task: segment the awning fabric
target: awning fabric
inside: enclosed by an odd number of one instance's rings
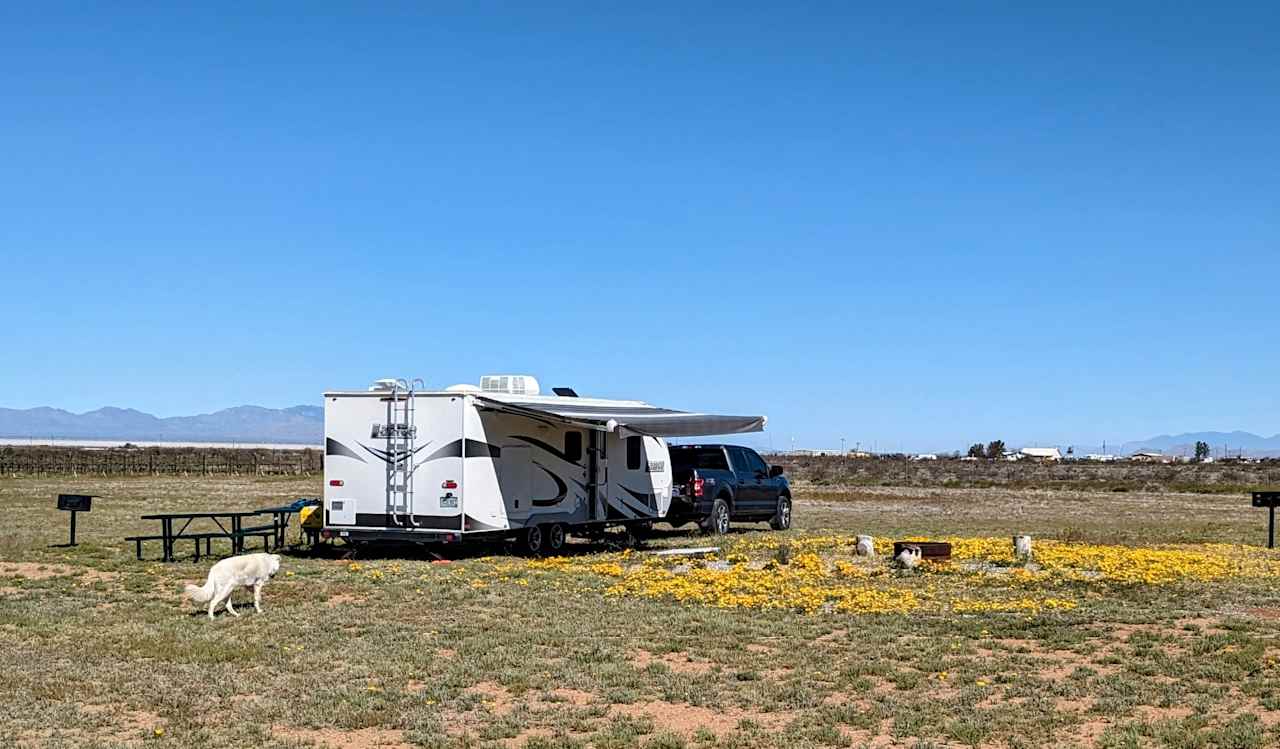
[[[608,405],[584,403],[550,403],[543,401],[501,400],[485,396],[476,396],[477,405],[483,408],[539,419],[547,419],[605,431],[649,435],[663,437],[687,437],[758,432],[763,431],[767,418],[763,416],[743,416],[719,415],[671,410],[643,404]]]

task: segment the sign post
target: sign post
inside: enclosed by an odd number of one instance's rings
[[[95,495],[63,494],[59,494],[57,500],[57,509],[70,512],[70,525],[69,546],[76,546],[76,527],[77,513],[91,511],[91,503]]]
[[[1280,505],[1280,491],[1259,491],[1252,493],[1252,507],[1268,508],[1268,548],[1275,548],[1275,515],[1277,505]]]

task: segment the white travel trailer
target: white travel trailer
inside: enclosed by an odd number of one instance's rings
[[[370,390],[325,392],[325,463],[324,534],[353,541],[454,542],[473,537],[516,538],[531,552],[561,549],[569,533],[593,533],[612,525],[650,523],[665,517],[671,500],[671,466],[665,438],[762,431],[767,420],[762,416],[722,416],[661,409],[643,402],[582,398],[568,388],[555,388],[555,395],[543,396],[532,376],[484,376],[479,387],[458,384],[439,392],[421,389],[421,381],[379,380]]]

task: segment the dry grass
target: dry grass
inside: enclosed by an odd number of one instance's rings
[[[627,570],[639,562],[588,550],[565,566],[475,554],[441,565],[422,557],[389,555],[350,562],[319,556],[291,556],[265,595],[265,613],[209,622],[177,596],[181,583],[202,579],[208,564],[138,562],[121,536],[153,529],[136,517],[151,510],[263,506],[319,492],[319,479],[171,479],[0,479],[0,503],[9,524],[0,540],[0,668],[9,691],[0,714],[0,738],[6,746],[522,747],[1067,746],[1265,747],[1280,744],[1280,591],[1271,582],[1247,577],[1134,586],[1055,578],[1037,591],[1072,597],[1077,608],[1037,612],[873,614],[724,607],[608,593],[619,582],[610,565]],[[882,536],[1031,534],[1088,543],[1234,543],[1259,541],[1265,520],[1243,496],[868,487],[834,495],[801,489],[796,532],[733,534],[723,554],[766,564],[774,539],[801,547],[813,530]],[[51,508],[59,489],[108,495],[81,521],[81,547],[64,549],[66,517]],[[883,576],[885,585],[924,591],[971,583],[927,572],[914,577]],[[687,535],[661,534],[658,547],[689,543]],[[817,550],[829,565],[842,553]]]

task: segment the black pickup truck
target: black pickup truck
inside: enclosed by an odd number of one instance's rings
[[[695,521],[704,532],[722,534],[728,532],[731,521],[768,521],[776,531],[790,528],[792,508],[790,487],[781,466],[770,466],[752,449],[738,446],[713,444],[709,445],[670,445],[673,476],[673,495],[667,519],[674,528]]]

